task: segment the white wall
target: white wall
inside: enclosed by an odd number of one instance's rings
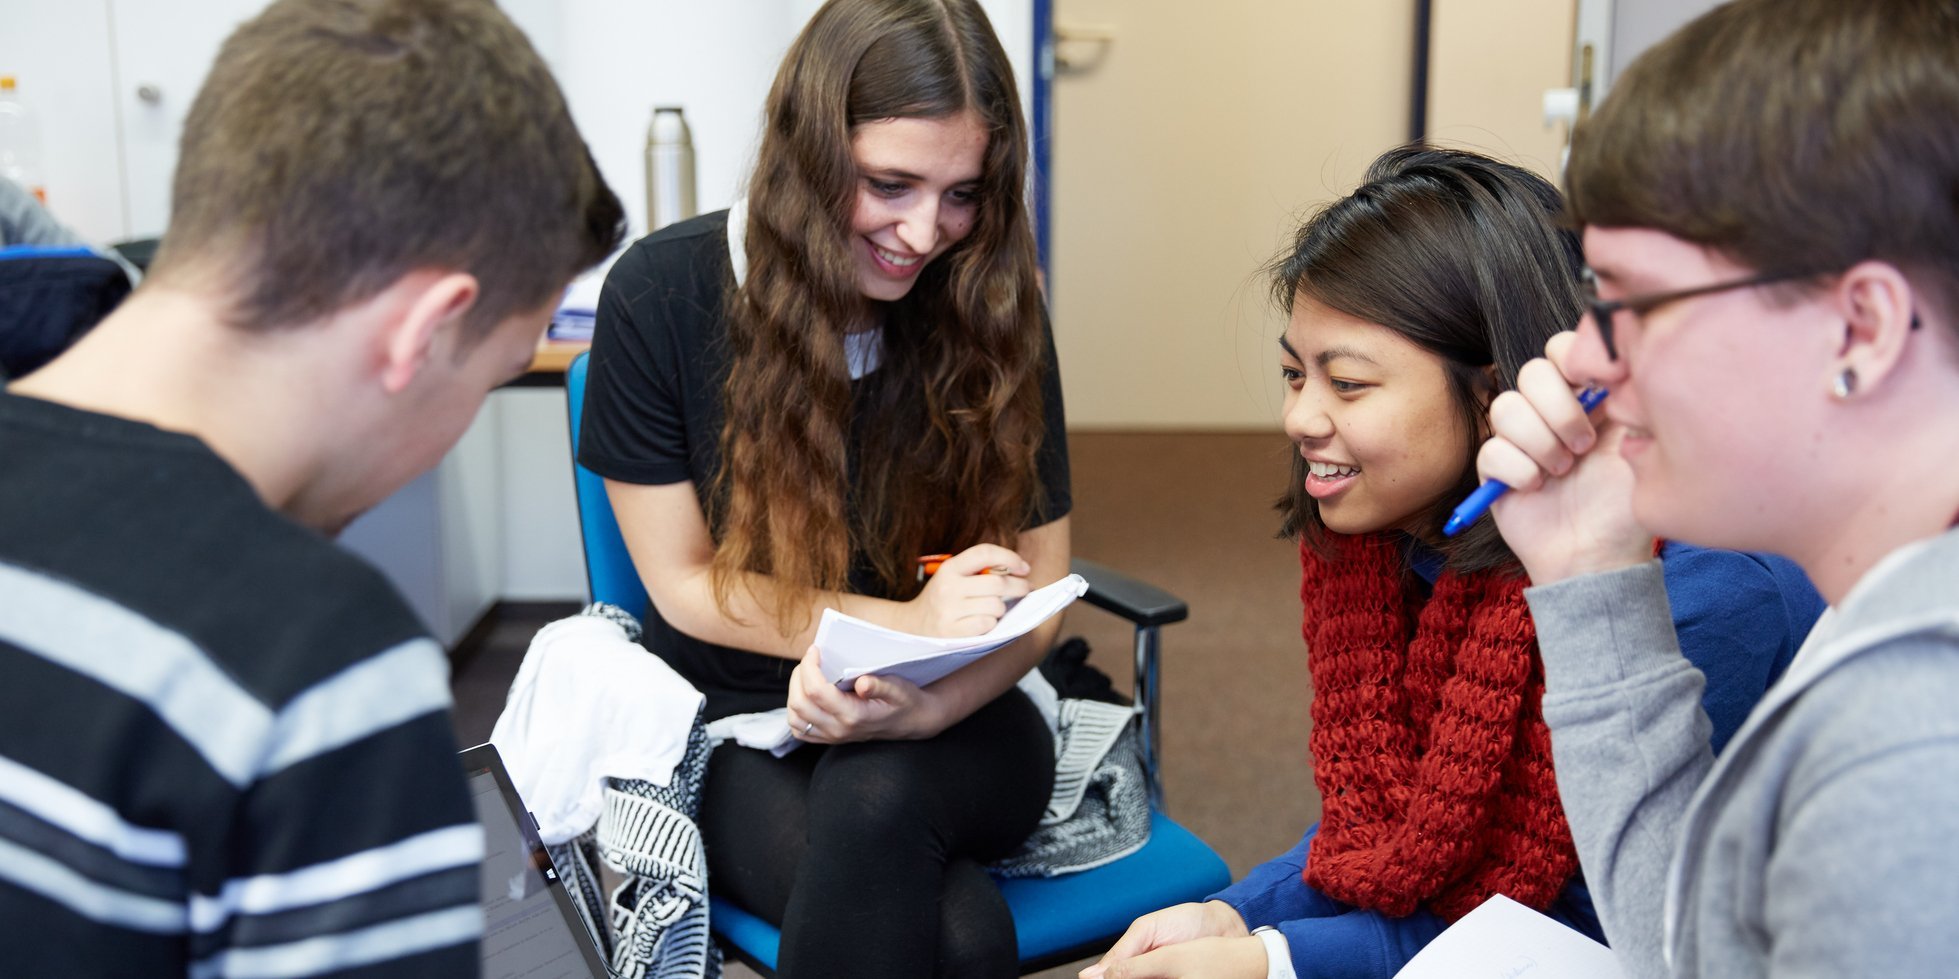
[[[500,572],[496,594],[503,598],[522,601],[583,600],[586,586],[575,497],[570,474],[572,451],[569,439],[565,390],[559,388],[513,388],[497,392],[486,407],[484,415],[495,415],[502,447],[495,474],[501,496],[496,554],[489,555]]]
[[[183,123],[221,44],[238,25],[252,16],[264,5],[258,0],[197,0],[196,4],[150,0],[110,0],[121,149],[126,185],[126,237],[160,236],[168,221],[171,183]],[[157,94],[154,102],[143,99],[138,92],[146,86]]]
[[[645,232],[645,138],[654,105],[680,105],[685,111],[695,147],[698,203],[702,211],[724,208],[736,198],[752,164],[764,99],[778,61],[802,22],[791,17],[788,0],[743,0],[733,3],[702,3],[697,0],[574,0],[557,5],[564,56],[553,65],[574,115],[609,183],[626,206],[634,238]]]
[[[258,0],[0,0],[0,72],[20,76],[21,94],[41,115],[49,204],[64,221],[98,242],[159,234],[167,221],[168,188],[181,122],[220,43],[238,23],[264,5]],[[686,111],[696,145],[699,205],[704,211],[725,207],[737,196],[752,162],[762,103],[780,56],[821,0],[502,0],[502,5],[551,65],[601,169],[627,207],[635,236],[644,232],[644,138],[653,105],[681,105]],[[1021,79],[1024,102],[1031,97],[1032,35],[1031,0],[990,0],[985,4]],[[159,94],[155,103],[137,98],[137,88],[148,85]]]
[[[116,108],[108,4],[99,0],[89,2],[36,3],[29,0],[0,0],[0,74],[18,75],[20,97],[37,114],[43,145],[42,169],[51,209],[85,236],[104,241],[123,237],[126,219],[116,139]]]
[[[1615,78],[1643,52],[1679,28],[1720,4],[1721,0],[1618,0],[1613,5],[1611,36],[1612,57],[1608,81]]]
[[[645,233],[645,132],[654,106],[677,105],[684,109],[695,146],[698,206],[702,212],[726,208],[743,192],[758,143],[763,103],[781,57],[822,0],[741,0],[716,4],[694,0],[505,0],[504,6],[549,62],[605,177],[626,207],[634,238]],[[1032,0],[989,0],[983,3],[1013,63],[1026,111],[1031,112]]]

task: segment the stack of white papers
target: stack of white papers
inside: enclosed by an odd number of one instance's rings
[[[988,633],[975,637],[943,638],[919,636],[891,629],[829,609],[823,610],[815,640],[824,676],[843,690],[850,690],[860,675],[900,676],[921,688],[1017,640],[1065,608],[1087,591],[1088,584],[1080,575],[1071,574],[1018,600]],[[785,727],[770,749],[779,756],[795,746],[795,738]]]
[[[1548,917],[1501,895],[1494,895],[1448,928],[1396,974],[1396,979],[1570,979],[1626,979],[1623,970],[1609,948]]]
[[[819,650],[823,674],[841,689],[850,689],[859,675],[897,676],[923,687],[1015,641],[1059,612],[1087,591],[1087,582],[1079,575],[1071,574],[1018,600],[987,634],[964,638],[938,638],[913,635],[868,622],[831,609],[824,609],[814,643]]]
[[[623,252],[616,252],[597,266],[575,279],[568,287],[547,331],[548,338],[553,341],[572,342],[588,342],[593,338],[596,311],[601,297],[604,280],[611,265]]]

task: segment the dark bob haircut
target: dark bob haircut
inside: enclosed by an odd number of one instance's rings
[[[1371,164],[1359,189],[1319,210],[1298,231],[1290,248],[1269,266],[1273,301],[1290,316],[1299,295],[1363,322],[1381,325],[1441,358],[1468,436],[1461,448],[1461,477],[1420,521],[1426,539],[1437,540],[1451,508],[1477,484],[1473,461],[1486,429],[1483,418],[1494,391],[1514,387],[1518,368],[1541,353],[1549,337],[1576,324],[1582,309],[1580,286],[1581,257],[1577,236],[1558,223],[1564,205],[1556,187],[1525,169],[1472,153],[1413,145],[1389,151]],[[1474,571],[1516,564],[1516,559],[1489,521],[1482,521],[1441,546],[1449,569]],[[1294,454],[1290,487],[1276,506],[1283,516],[1280,534],[1319,548],[1327,532],[1315,501],[1304,493],[1305,461]]]

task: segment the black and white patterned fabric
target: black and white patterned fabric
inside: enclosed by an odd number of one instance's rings
[[[565,844],[549,848],[567,889],[600,942],[613,974],[624,979],[720,979],[722,955],[710,938],[707,873],[704,850],[696,823],[710,748],[700,715],[693,719],[684,756],[666,787],[642,780],[607,779],[603,810],[594,828]],[[593,605],[584,612],[620,622],[630,635],[638,635],[638,621],[614,606]],[[608,902],[602,898],[601,863],[625,875]]]
[[[991,865],[990,870],[1004,877],[1049,877],[1098,867],[1134,853],[1147,844],[1150,834],[1149,788],[1131,708],[1094,700],[1060,699],[1057,720],[1057,756],[1054,787],[1049,806],[1036,830],[1015,854]]]

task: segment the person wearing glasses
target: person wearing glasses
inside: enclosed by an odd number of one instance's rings
[[[1296,447],[1280,531],[1300,544],[1304,636],[1313,697],[1310,745],[1324,816],[1294,847],[1212,897],[1145,915],[1083,977],[1200,975],[1244,979],[1388,979],[1453,921],[1499,893],[1594,937],[1600,936],[1557,796],[1548,732],[1537,711],[1542,682],[1520,566],[1489,520],[1447,538],[1450,510],[1475,486],[1475,456],[1491,397],[1513,384],[1519,367],[1581,315],[1577,235],[1556,226],[1563,202],[1553,185],[1525,169],[1477,154],[1416,145],[1390,151],[1371,164],[1360,187],[1312,215],[1270,270],[1274,302],[1290,319],[1273,352],[1286,385],[1284,427]],[[1800,571],[1784,559],[1667,543],[1660,552],[1682,646],[1709,677],[1702,703],[1715,724],[1705,737],[1718,752],[1795,652],[1823,605]]]
[[[1639,58],[1574,138],[1568,173],[1570,203],[1596,283],[1590,314],[1520,371],[1518,391],[1493,402],[1479,472],[1514,487],[1493,509],[1504,537],[1529,571],[1560,793],[1607,937],[1631,976],[1950,976],[1959,943],[1959,507],[1959,93],[1959,9],[1942,0],[1741,0],[1708,13]],[[1832,607],[1719,759],[1708,750],[1699,675],[1681,654],[1652,547],[1655,535],[1713,546],[1775,550],[1802,565]],[[1590,418],[1572,391],[1598,385],[1610,394]]]

